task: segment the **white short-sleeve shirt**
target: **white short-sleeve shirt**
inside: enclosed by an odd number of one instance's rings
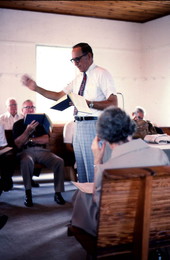
[[[108,99],[108,97],[112,94],[116,95],[116,88],[115,88],[113,79],[110,73],[105,69],[98,66],[93,63],[86,72],[87,76],[86,87],[85,85],[84,95],[85,99],[91,101],[102,101]],[[83,73],[80,73],[73,81],[64,88],[64,92],[67,94],[71,92],[78,94],[79,90],[83,77]],[[92,116],[98,116],[100,115],[102,111],[95,109],[91,108],[92,114]],[[83,112],[83,114],[79,112],[78,115],[81,115],[86,116]]]
[[[2,124],[0,124],[0,147],[2,147],[7,145],[7,140],[6,140],[4,128]]]
[[[23,117],[23,115],[16,114],[15,116],[12,116],[8,111],[6,112],[5,113],[0,115],[0,122],[3,126],[5,130],[12,130],[13,126],[14,123],[20,119],[24,118]]]

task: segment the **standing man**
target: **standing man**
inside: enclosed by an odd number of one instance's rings
[[[44,164],[47,168],[51,169],[54,173],[54,191],[55,189],[54,200],[59,204],[66,204],[61,194],[64,190],[64,164],[63,159],[54,154],[44,147],[49,141],[49,137],[42,125],[38,125],[40,124],[34,120],[30,124],[26,125],[24,122],[24,119],[21,119],[15,123],[13,127],[14,142],[18,150],[18,156],[20,160],[20,164],[21,174],[22,175],[25,188],[26,197],[25,200],[25,206],[29,207],[33,206],[31,188],[31,183],[34,167],[35,162]],[[23,103],[22,110],[24,117],[29,113],[30,114],[35,112],[35,106],[31,100],[27,100]]]
[[[117,106],[117,98],[116,91],[112,77],[109,72],[93,63],[93,52],[91,47],[86,43],[79,43],[74,45],[72,51],[72,58],[71,60],[81,73],[69,84],[62,91],[58,92],[49,91],[37,86],[36,82],[29,77],[25,75],[22,77],[22,81],[25,86],[32,90],[37,92],[42,95],[48,98],[56,101],[63,96],[71,92],[84,96],[88,105],[91,110],[92,114],[86,114],[75,111],[75,119],[76,123],[75,128],[73,144],[77,166],[77,169],[79,182],[93,182],[94,176],[94,163],[93,154],[91,150],[91,145],[94,138],[96,134],[96,122],[103,109],[111,105]]]
[[[5,130],[12,130],[13,126],[14,123],[20,119],[24,117],[20,114],[18,114],[17,109],[17,103],[15,99],[16,98],[8,98],[6,101],[6,103],[7,111],[4,113],[0,115],[0,121],[3,126]]]

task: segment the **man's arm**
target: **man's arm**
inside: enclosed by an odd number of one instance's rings
[[[93,107],[94,109],[103,110],[107,107],[112,106],[112,105],[117,107],[118,105],[118,103],[117,96],[113,94],[111,94],[107,100],[99,101],[93,101],[93,102],[86,100],[87,103],[89,107],[90,103],[93,103]]]
[[[36,92],[49,99],[55,100],[56,101],[61,98],[61,97],[65,95],[65,92],[64,91],[56,92],[47,90],[38,86],[37,85],[35,81],[28,76],[27,75],[23,75],[21,80],[24,86],[25,85],[27,87],[31,90]]]
[[[7,145],[6,146],[2,146],[1,145],[0,150],[4,149]]]
[[[41,145],[46,144],[50,143],[49,142],[49,137],[46,133],[45,135],[43,135],[39,137],[37,137],[29,138],[29,141],[33,142],[35,144],[43,144]]]

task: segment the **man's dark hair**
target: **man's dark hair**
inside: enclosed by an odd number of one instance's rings
[[[82,51],[83,54],[87,53],[91,53],[93,58],[93,53],[92,49],[89,44],[85,43],[81,42],[83,43],[79,43],[73,46],[73,49],[76,48],[80,47]]]
[[[121,141],[126,141],[129,135],[130,137],[135,131],[136,127],[135,123],[125,112],[119,108],[112,106],[107,108],[106,108],[100,116],[97,122],[96,131],[97,129],[97,134],[100,139],[105,140],[112,144],[113,143],[117,143]]]

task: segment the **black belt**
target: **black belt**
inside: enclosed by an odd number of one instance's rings
[[[92,120],[97,120],[98,118],[98,117],[84,116],[86,117],[79,116],[75,116],[75,120],[77,121],[81,121]]]

